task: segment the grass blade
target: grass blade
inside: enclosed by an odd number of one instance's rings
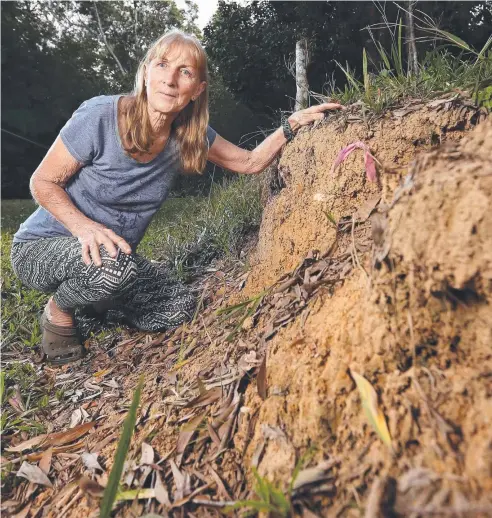
[[[402,22],[400,18],[398,28],[398,60],[397,65],[398,69],[397,72],[400,77],[403,77],[403,71],[402,50]]]
[[[381,58],[382,59],[387,70],[390,71],[391,69],[391,65],[386,53],[381,43],[377,42],[377,49]]]
[[[368,71],[368,63],[366,50],[364,47],[363,52],[363,71],[364,87],[366,95],[366,97],[369,97],[370,91],[370,81]]]
[[[137,417],[137,410],[139,405],[143,383],[143,376],[141,376],[136,389],[133,395],[133,399],[127,416],[124,423],[121,437],[118,444],[114,462],[101,503],[100,510],[100,518],[109,518],[114,503],[117,496],[120,480],[123,470],[124,463],[126,458]]]
[[[458,37],[454,35],[453,34],[441,29],[438,29],[438,32],[445,37],[454,44],[461,48],[470,52],[473,52],[473,50],[465,41]]]
[[[3,399],[5,387],[5,372],[3,371],[1,372],[0,373],[0,404],[3,404]]]

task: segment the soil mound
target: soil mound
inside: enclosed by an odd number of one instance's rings
[[[443,99],[424,105],[420,103],[407,106],[403,109],[387,113],[376,119],[364,118],[356,107],[333,120],[323,122],[311,130],[306,129],[284,150],[277,169],[271,171],[270,184],[281,190],[267,201],[264,211],[257,249],[250,259],[251,271],[244,293],[249,296],[259,292],[274,282],[282,275],[294,269],[311,249],[324,250],[331,245],[335,237],[335,229],[328,223],[326,213],[330,214],[337,220],[353,213],[369,199],[380,193],[386,198],[390,198],[399,181],[407,172],[408,165],[418,151],[430,148],[448,140],[459,140],[477,121],[479,115],[474,107],[461,104],[456,100]],[[364,141],[383,166],[378,183],[369,182],[364,173],[362,153],[357,151],[350,155],[335,173],[331,174],[331,168],[341,148],[357,141]]]
[[[347,257],[353,268],[339,287],[333,282],[324,287],[294,321],[269,340],[266,364],[268,395],[263,402],[251,385],[246,394],[246,406],[258,413],[253,440],[247,448],[246,461],[257,465],[260,474],[286,485],[302,450],[315,446],[319,460],[331,460],[326,495],[318,508],[324,516],[362,516],[378,516],[474,513],[483,517],[492,511],[492,410],[490,377],[492,364],[492,120],[484,122],[464,138],[450,139],[442,146],[422,154],[409,164],[407,176],[391,197],[384,185],[366,184],[359,156],[349,159],[336,179],[329,178],[329,167],[341,146],[362,138],[366,129],[359,125],[342,132],[323,128],[301,137],[284,153],[279,167],[290,172],[286,187],[267,208],[249,289],[256,290],[274,276],[293,266],[298,256],[315,245],[323,250],[338,236],[338,251],[328,250],[324,263]],[[370,147],[386,162],[392,157],[397,166],[409,163],[412,153],[411,139],[422,138],[441,125],[443,119],[423,113],[410,114],[406,124],[388,120],[374,133],[376,140]],[[391,437],[391,449],[378,438],[363,412],[353,373],[363,375],[375,388]],[[332,230],[313,199],[316,192],[322,192],[339,225]],[[356,218],[362,204],[374,198],[380,188],[382,199],[376,208],[372,200],[365,221]],[[355,214],[352,225],[341,225],[342,216]],[[272,263],[268,269],[262,261],[267,255]],[[272,436],[271,429],[282,431]]]

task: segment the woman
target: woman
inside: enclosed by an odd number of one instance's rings
[[[160,38],[148,51],[138,69],[132,95],[99,96],[84,102],[64,127],[30,180],[31,193],[40,206],[20,227],[13,240],[12,263],[17,275],[26,286],[54,294],[48,301],[41,320],[43,335],[41,346],[49,361],[60,364],[79,359],[83,353],[82,340],[74,318],[74,309],[110,305],[120,309],[127,323],[140,329],[152,331],[174,327],[191,318],[195,309],[195,299],[185,286],[169,281],[165,274],[135,252],[152,217],[166,198],[173,181],[179,172],[200,173],[208,160],[222,167],[238,173],[257,174],[265,169],[298,128],[323,117],[323,111],[340,108],[338,104],[324,104],[294,113],[283,125],[252,151],[241,149],[219,136],[208,124],[208,83],[207,60],[204,50],[196,38],[178,31],[171,31]]]

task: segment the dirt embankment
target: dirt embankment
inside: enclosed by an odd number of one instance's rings
[[[331,459],[335,463],[328,477],[331,487],[318,510],[325,516],[363,516],[386,516],[465,512],[483,516],[491,511],[492,470],[492,120],[482,122],[469,134],[471,112],[452,109],[423,108],[402,118],[387,117],[368,127],[362,123],[339,127],[319,127],[298,137],[285,151],[278,165],[286,186],[267,203],[246,292],[253,295],[296,266],[310,249],[330,250],[328,261],[347,256],[353,267],[342,282],[322,289],[297,317],[267,342],[267,398],[262,400],[253,386],[248,387],[245,404],[257,417],[253,438],[246,451],[246,463],[256,464],[260,474],[282,483],[287,483],[301,452],[314,445],[318,460]],[[375,388],[392,438],[392,451],[377,437],[364,414],[351,372],[362,374]],[[332,177],[329,170],[340,148],[360,139],[368,143],[375,155],[392,172],[382,171],[379,183],[369,183],[364,175],[362,153],[355,151]],[[323,213],[329,210],[338,222],[336,230]],[[434,140],[445,136],[444,143],[429,150]],[[367,216],[380,194],[381,198],[371,217]],[[359,212],[370,203],[363,222]],[[429,149],[414,160],[416,149]],[[338,248],[333,249],[334,236],[338,236]],[[237,444],[242,445],[242,435],[236,435]]]
[[[277,171],[270,173],[279,177],[270,179],[271,183],[284,186],[265,206],[257,247],[250,259],[252,270],[244,291],[244,295],[253,295],[296,267],[311,249],[325,250],[335,239],[335,229],[327,223],[326,210],[337,219],[355,213],[357,209],[376,194],[381,193],[386,200],[390,198],[400,179],[406,175],[409,164],[417,152],[434,147],[444,141],[459,140],[477,121],[476,111],[449,101],[440,104],[420,105],[412,107],[417,111],[403,110],[388,113],[375,120],[364,120],[357,114],[339,118],[335,123],[328,121],[311,130],[302,131],[283,153]],[[331,168],[340,150],[355,141],[364,141],[385,168],[377,183],[369,183],[364,173],[362,152],[354,152],[335,173],[331,175]]]

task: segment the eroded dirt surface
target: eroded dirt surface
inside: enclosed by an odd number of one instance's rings
[[[48,469],[51,489],[16,478],[1,507],[8,516],[97,516],[101,488],[105,486],[124,418],[140,374],[146,376],[142,400],[123,478],[124,489],[147,488],[150,496],[117,505],[116,516],[141,516],[147,512],[176,516],[219,516],[227,503],[254,497],[252,467],[286,492],[296,465],[309,452],[304,468],[318,467],[317,475],[302,470],[294,490],[294,512],[308,516],[422,516],[432,514],[451,516],[490,514],[492,486],[492,306],[492,122],[486,120],[468,134],[475,111],[450,103],[378,121],[371,128],[350,121],[345,129],[320,126],[297,137],[279,161],[287,185],[268,203],[250,273],[240,264],[217,264],[197,286],[204,302],[194,322],[173,331],[153,335],[131,332],[93,344],[88,360],[62,369],[44,368],[45,376],[66,392],[62,399],[50,407],[48,432],[65,431],[89,422],[95,425],[65,443],[58,437]],[[360,156],[355,152],[332,178],[328,173],[339,149],[354,140],[368,141],[376,157],[387,166],[375,185],[366,181]],[[368,422],[354,380],[354,372],[364,376],[377,391],[377,403],[391,434],[391,447],[383,443]],[[47,442],[6,456],[18,468],[23,460],[47,467]],[[233,313],[216,315],[218,309],[253,296]],[[431,131],[447,137],[443,147],[431,147]],[[102,469],[89,467],[83,453],[94,453]],[[19,447],[22,437],[11,437],[8,446]],[[416,147],[432,148],[413,160]],[[330,223],[320,209],[330,211],[336,221]]]
[[[311,249],[325,250],[334,241],[335,230],[328,222],[325,212],[330,213],[336,220],[353,213],[370,198],[380,193],[384,200],[390,199],[401,178],[407,174],[409,164],[417,152],[437,145],[446,140],[458,140],[472,127],[477,118],[475,109],[449,103],[418,105],[419,109],[400,116],[405,110],[388,113],[376,120],[363,120],[360,113],[337,116],[335,120],[327,121],[314,128],[301,131],[297,138],[287,146],[281,157],[278,168],[279,178],[276,183],[284,186],[277,195],[270,199],[264,209],[258,245],[250,260],[252,269],[244,294],[250,297],[272,283],[280,276],[292,270]],[[356,141],[364,141],[382,165],[378,183],[369,182],[364,173],[363,155],[361,151],[354,152],[333,175],[331,169],[337,155],[342,148]]]
[[[268,344],[267,368],[270,396],[262,402],[252,386],[247,389],[246,404],[259,412],[254,438],[247,450],[247,459],[258,458],[258,451],[264,448],[258,465],[259,473],[285,481],[299,452],[311,445],[318,447],[321,458],[338,458],[339,464],[332,471],[333,494],[323,502],[323,516],[361,516],[361,509],[377,503],[376,510],[386,501],[386,515],[393,511],[406,516],[417,510],[437,513],[470,512],[485,516],[491,509],[489,500],[492,489],[492,306],[492,123],[482,124],[460,143],[450,143],[420,156],[411,166],[403,188],[396,191],[390,204],[380,206],[374,223],[376,240],[371,253],[359,254],[359,266],[338,290],[321,292],[302,317],[276,335]],[[360,399],[350,374],[351,370],[364,375],[377,390],[392,438],[394,454],[376,437],[360,407]],[[285,438],[265,439],[264,424],[284,430]]]

